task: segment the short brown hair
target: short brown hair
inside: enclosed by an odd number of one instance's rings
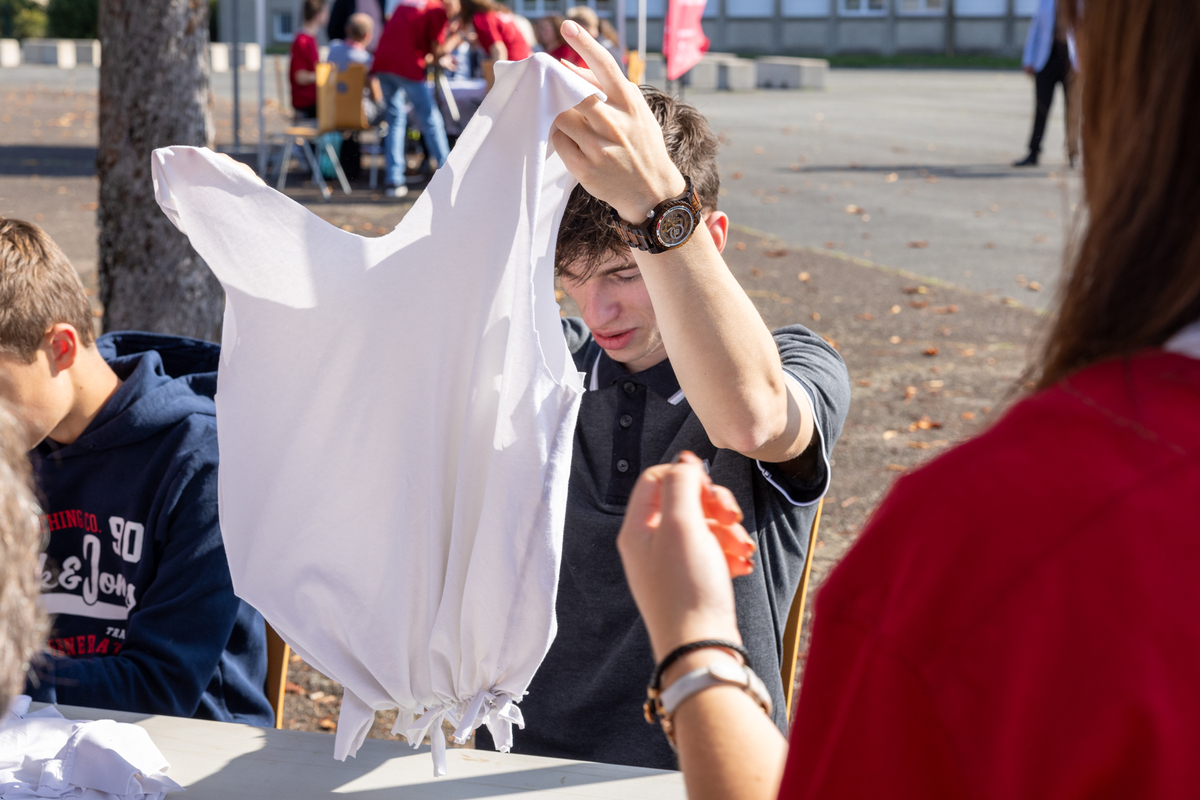
[[[345,29],[345,38],[352,41],[359,42],[367,42],[373,38],[374,28],[374,21],[368,14],[362,13],[355,13],[348,18]]]
[[[326,9],[326,0],[305,0],[302,9],[302,16],[305,23],[309,22],[318,17],[322,11]]]
[[[720,181],[716,160],[718,142],[705,117],[697,109],[650,86],[640,86],[642,94],[662,128],[668,154],[682,173],[690,177],[704,213],[716,211]],[[555,274],[585,281],[606,259],[629,250],[620,238],[608,204],[594,198],[579,184],[572,192],[561,222],[555,253]]]
[[[32,223],[0,217],[0,352],[11,353],[31,363],[47,331],[55,324],[68,323],[75,327],[82,344],[90,344],[93,337],[91,308],[78,274],[61,250],[45,232]]]
[[[11,698],[23,689],[31,660],[42,647],[46,628],[46,618],[38,601],[38,556],[41,534],[31,480],[23,426],[0,404],[0,709],[7,709]]]

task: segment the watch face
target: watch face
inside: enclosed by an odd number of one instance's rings
[[[675,247],[687,241],[695,228],[696,220],[692,210],[689,206],[681,204],[671,207],[660,216],[655,229],[657,238],[663,247],[668,248]]]

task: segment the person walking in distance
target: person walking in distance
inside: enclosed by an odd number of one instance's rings
[[[1078,154],[1078,139],[1071,93],[1073,81],[1073,43],[1068,40],[1068,28],[1064,21],[1064,5],[1054,0],[1039,0],[1037,12],[1031,21],[1023,56],[1023,68],[1026,74],[1033,76],[1035,81],[1035,114],[1027,157],[1014,163],[1017,168],[1038,165],[1043,136],[1056,85],[1061,83],[1063,87],[1068,158],[1070,166],[1074,167]]]

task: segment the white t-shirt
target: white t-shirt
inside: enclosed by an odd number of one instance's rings
[[[520,700],[555,635],[554,610],[574,421],[583,387],[564,342],[553,287],[553,258],[559,220],[574,181],[547,141],[555,117],[597,91],[548,57],[497,65],[496,85],[432,182],[393,233],[369,240],[338,229],[205,149],[158,149],[152,158],[157,200],[226,287],[226,306],[217,397],[221,525],[236,593],[258,609],[304,659],[345,686],[334,755],[342,759],[358,750],[378,709],[400,708],[396,729],[416,744],[429,731],[439,774],[444,771],[443,716],[456,724],[459,739],[486,722],[499,743],[511,742]]]

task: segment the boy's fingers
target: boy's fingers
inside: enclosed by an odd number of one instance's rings
[[[560,29],[565,41],[581,55],[597,80],[597,86],[608,95],[610,101],[620,94],[624,83],[628,83],[612,55],[590,36],[581,26],[570,20],[565,20]]]
[[[565,59],[560,59],[561,64],[581,77],[597,88],[603,91],[604,88],[591,70],[582,68]]]

